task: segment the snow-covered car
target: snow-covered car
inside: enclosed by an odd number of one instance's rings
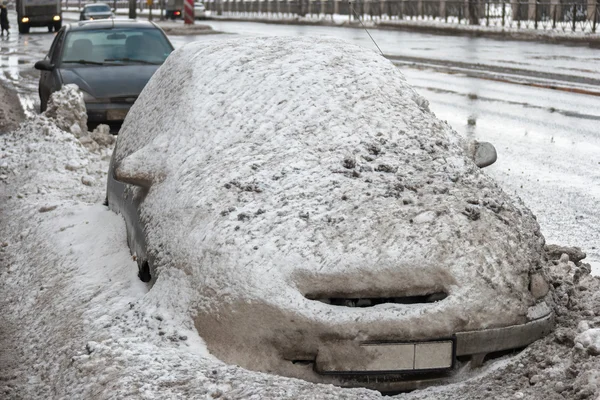
[[[476,150],[430,111],[426,100],[414,92],[396,66],[378,54],[337,39],[311,38],[257,38],[190,44],[174,51],[146,86],[122,125],[110,165],[107,193],[108,206],[125,218],[130,248],[138,262],[140,277],[156,291],[165,291],[162,301],[185,311],[212,353],[223,361],[253,370],[344,386],[364,386],[384,391],[407,390],[450,378],[462,367],[479,365],[487,355],[523,347],[552,331],[553,319],[550,289],[542,268],[545,262],[544,239],[534,216],[519,200],[513,200],[472,161]],[[186,85],[171,85],[184,78]]]
[[[195,19],[202,19],[206,18],[206,10],[204,4],[201,2],[195,2],[194,5],[194,15]]]

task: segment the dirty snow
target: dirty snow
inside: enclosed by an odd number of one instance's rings
[[[8,86],[8,84],[0,80],[0,98],[3,101],[0,101],[0,134],[14,130],[18,128],[19,124],[24,118],[24,113],[17,95]]]
[[[357,389],[349,390],[249,371],[224,364],[208,354],[191,321],[170,306],[186,288],[168,287],[168,281],[182,283],[185,279],[165,279],[162,288],[159,282],[150,290],[136,278],[137,266],[128,253],[123,220],[102,205],[110,147],[86,148],[72,133],[60,130],[51,119],[39,116],[26,122],[20,130],[0,137],[0,216],[0,392],[0,397],[10,399],[85,398],[169,399],[180,398],[267,398],[322,399],[379,398],[379,393]],[[520,398],[535,399],[594,398],[600,395],[600,361],[582,343],[595,343],[600,325],[600,286],[597,279],[589,275],[589,266],[566,255],[546,264],[544,268],[555,290],[553,295],[558,326],[556,332],[532,345],[516,356],[486,363],[476,374],[462,374],[465,381],[398,396],[407,399],[504,399]],[[148,294],[160,291],[176,298],[161,300]],[[81,182],[84,175],[94,178],[97,184],[89,186]],[[238,196],[242,199],[246,194],[240,190]]]
[[[47,117],[52,118],[60,129],[71,132],[78,138],[82,133],[87,131],[87,115],[83,98],[83,94],[75,84],[68,84],[63,86],[61,90],[52,93],[48,102],[46,111],[44,113]]]

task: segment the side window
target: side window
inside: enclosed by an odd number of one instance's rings
[[[65,35],[64,31],[59,31],[54,41],[50,50],[49,54],[51,61],[52,64],[56,64],[60,59],[60,54],[62,51],[64,40]]]
[[[59,32],[55,37],[52,43],[48,53],[46,57],[50,59],[51,59],[54,51],[61,35],[62,35],[62,32]]]

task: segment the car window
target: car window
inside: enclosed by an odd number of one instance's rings
[[[92,12],[102,12],[111,11],[110,7],[106,5],[92,5],[94,6],[89,6],[85,8],[85,11]]]
[[[49,58],[52,64],[56,64],[60,58],[60,50],[61,50],[65,35],[63,30],[62,32],[62,30],[58,32],[52,45],[49,52]]]
[[[150,28],[118,28],[112,29],[87,30],[68,32],[65,42],[65,48],[61,61],[65,63],[94,64],[129,64],[133,63],[144,64],[162,64],[173,49],[161,30]]]
[[[57,45],[58,43],[62,38],[63,33],[61,30],[55,37],[52,43],[48,53],[47,56],[50,59],[52,59],[56,49],[57,49]]]

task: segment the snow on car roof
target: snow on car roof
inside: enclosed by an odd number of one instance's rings
[[[439,121],[392,63],[374,52],[336,39],[312,38],[256,38],[193,43],[176,50],[152,78],[132,108],[120,132],[115,157],[120,173],[153,182],[139,213],[146,224],[149,250],[160,274],[157,281],[182,278],[174,270],[184,271],[188,295],[172,297],[177,307],[193,306],[198,316],[198,329],[218,356],[228,361],[239,348],[213,348],[210,341],[231,332],[259,332],[276,313],[264,308],[256,327],[224,325],[225,316],[215,311],[225,303],[262,302],[294,309],[306,330],[310,321],[354,323],[344,334],[362,329],[365,335],[372,329],[408,337],[515,324],[526,322],[527,308],[536,302],[528,292],[529,273],[541,265],[543,239],[533,215],[518,201],[513,201],[466,157],[462,139],[446,123]],[[383,306],[349,312],[345,306],[334,310],[306,297],[414,294],[426,289],[449,292],[449,299],[433,304]],[[228,329],[219,333],[206,331],[220,324]],[[397,326],[397,317],[411,322]],[[259,312],[255,305],[248,312]]]

